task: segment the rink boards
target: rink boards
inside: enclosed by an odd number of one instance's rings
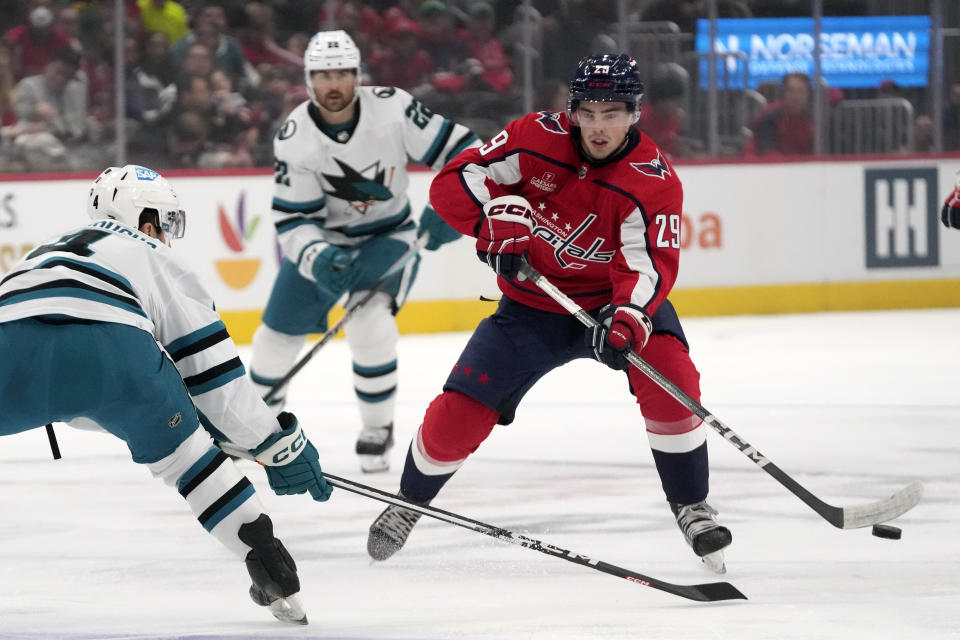
[[[680,276],[671,298],[684,316],[960,306],[960,232],[939,225],[939,208],[960,169],[959,157],[789,163],[683,164],[675,167],[685,187]],[[257,325],[280,260],[270,215],[273,175],[263,170],[232,172],[167,171],[188,213],[187,235],[174,248],[203,278],[233,336],[246,343]],[[405,333],[469,330],[494,307],[478,297],[497,297],[494,275],[476,259],[471,239],[463,238],[437,252],[424,254],[416,284],[397,322]],[[0,277],[12,268],[19,257],[51,235],[86,223],[85,202],[92,174],[49,176],[4,176],[0,184]],[[417,216],[426,200],[432,171],[414,171],[411,176],[411,200]]]

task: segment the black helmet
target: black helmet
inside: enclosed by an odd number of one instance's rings
[[[632,57],[625,54],[595,54],[581,59],[574,75],[569,84],[568,112],[573,113],[581,100],[603,102],[623,102],[627,104],[627,110],[639,115],[641,103],[644,92],[644,86],[639,76],[636,60]]]

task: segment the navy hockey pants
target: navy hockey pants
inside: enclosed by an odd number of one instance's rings
[[[89,418],[126,443],[136,463],[156,462],[172,453],[199,425],[196,411],[179,373],[148,332],[138,328],[116,323],[29,319],[0,323],[0,427],[0,437],[43,426],[54,421],[67,421],[79,417]]]

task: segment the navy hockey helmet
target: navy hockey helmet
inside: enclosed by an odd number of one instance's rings
[[[624,54],[595,54],[581,59],[574,75],[569,84],[568,111],[572,119],[581,101],[612,102],[624,102],[627,106],[627,111],[632,113],[634,123],[639,117],[641,104],[644,93],[644,85],[640,78],[635,58]]]

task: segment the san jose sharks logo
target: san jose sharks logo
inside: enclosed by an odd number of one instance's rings
[[[631,167],[644,174],[652,177],[656,177],[665,180],[665,176],[672,175],[666,163],[659,150],[656,158],[647,163],[630,163]]]
[[[363,214],[372,203],[379,201],[387,201],[394,197],[388,186],[392,183],[394,169],[390,168],[390,178],[386,179],[386,169],[381,168],[379,160],[365,168],[358,171],[338,159],[334,159],[343,174],[339,176],[323,173],[322,175],[332,187],[332,191],[326,192],[332,197],[338,198],[349,202],[351,207]]]
[[[536,120],[544,129],[552,133],[562,134],[566,133],[559,121],[560,117],[560,112],[550,111],[540,111],[539,113],[540,117]]]

